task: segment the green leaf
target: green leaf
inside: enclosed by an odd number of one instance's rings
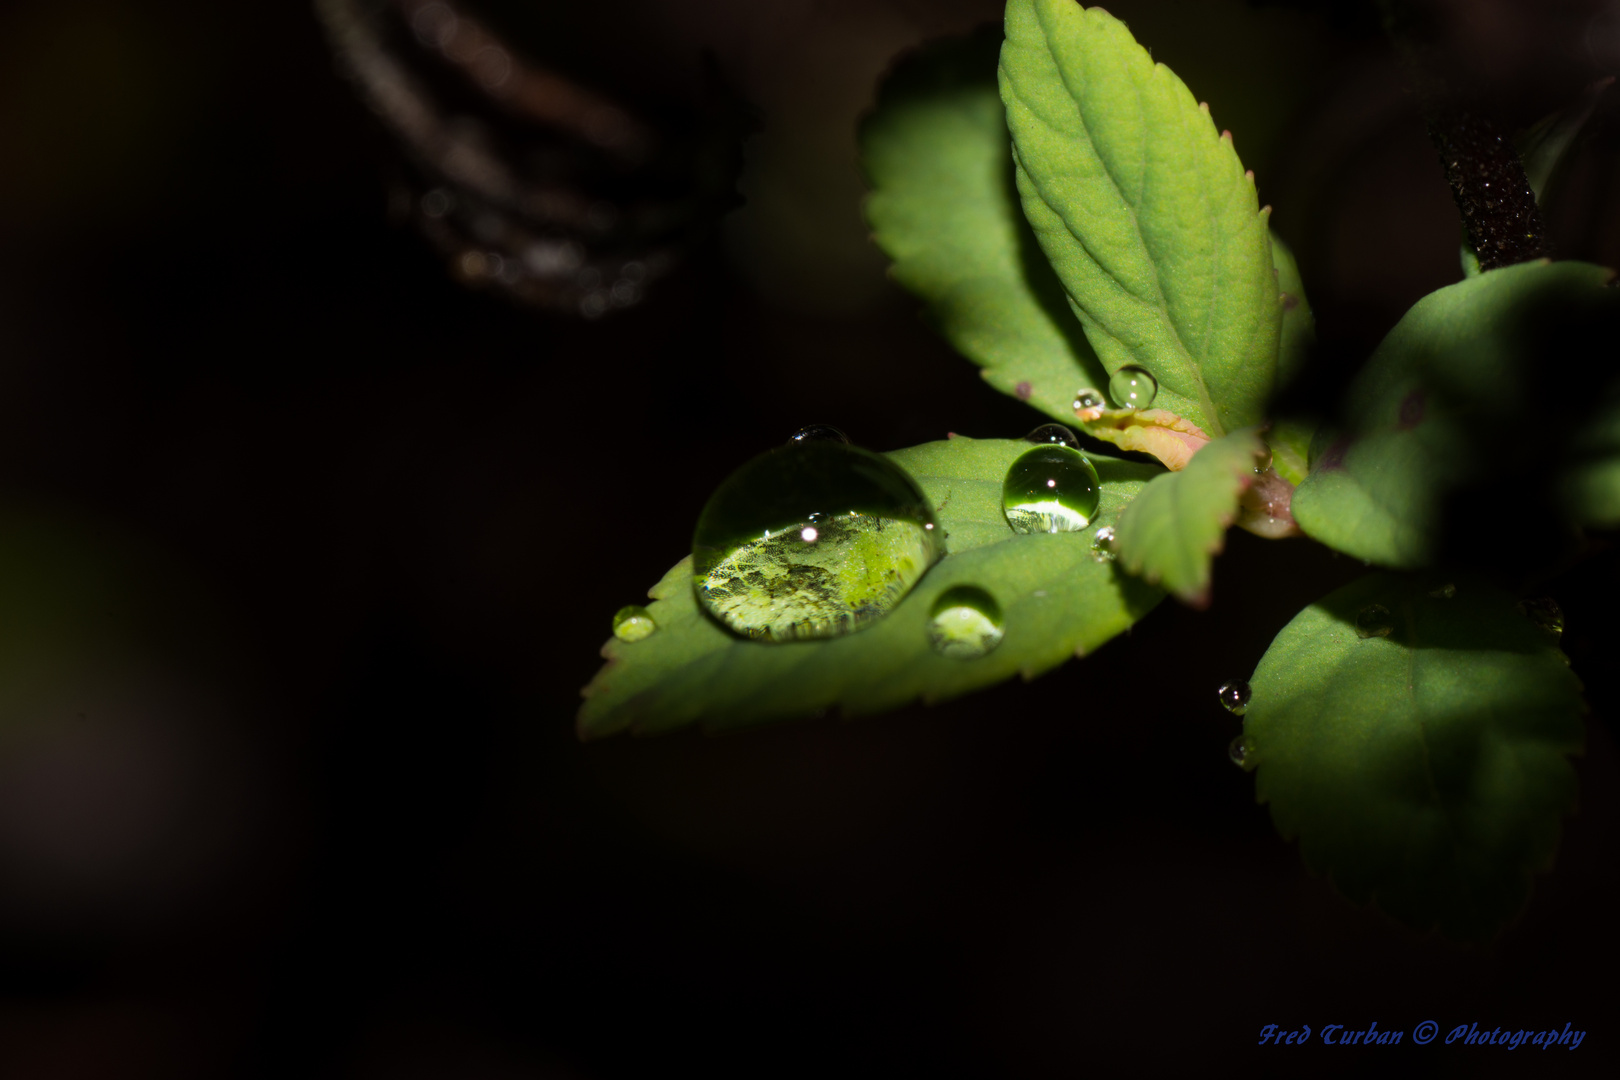
[[[928,317],[953,346],[984,370],[984,378],[1000,391],[1020,398],[1051,416],[1073,423],[1076,390],[1107,387],[1107,375],[1066,303],[1062,286],[1037,244],[1020,208],[1014,186],[1011,150],[995,75],[1000,31],[934,44],[902,62],[882,85],[875,111],[864,120],[860,133],[862,159],[873,190],[865,206],[876,244],[894,260],[892,275],[899,284],[925,301]]]
[[[1567,358],[1544,355],[1541,337],[1574,308],[1615,308],[1620,296],[1602,287],[1614,274],[1607,269],[1579,262],[1537,263],[1506,266],[1440,289],[1418,302],[1382,342],[1352,386],[1347,399],[1347,424],[1342,436],[1312,461],[1312,470],[1293,496],[1292,513],[1302,531],[1333,548],[1373,563],[1398,568],[1427,566],[1439,553],[1444,499],[1461,485],[1478,482],[1501,458],[1485,451],[1515,429],[1530,427],[1526,410],[1546,397],[1538,384],[1549,377],[1547,367]],[[1559,380],[1558,390],[1584,391]]]
[[[1562,817],[1574,810],[1576,779],[1566,757],[1583,746],[1581,687],[1549,635],[1520,614],[1512,597],[1482,583],[1375,574],[1354,582],[1300,613],[1274,640],[1251,679],[1252,696],[1244,721],[1245,768],[1257,768],[1257,794],[1285,838],[1299,838],[1305,862],[1357,903],[1372,901],[1403,922],[1461,939],[1486,940],[1527,902],[1533,872],[1547,868],[1556,847]],[[1359,636],[1357,619],[1389,628],[1388,636]]]
[[[1084,9],[1071,0],[1009,0],[1000,73],[1023,208],[1104,366],[1111,372],[1133,363],[1148,369],[1160,383],[1155,406],[1185,417],[1215,436],[1259,421],[1274,384],[1282,316],[1266,221],[1237,153],[1178,78],[1137,44],[1121,22],[1099,8]]]
[[[1276,377],[1278,386],[1286,386],[1299,372],[1308,359],[1315,340],[1314,317],[1305,294],[1304,286],[1293,252],[1273,233],[1270,240],[1280,299],[1283,309]]]
[[[1234,520],[1242,494],[1255,479],[1254,467],[1263,454],[1260,438],[1253,430],[1242,430],[1210,443],[1196,453],[1184,470],[1156,476],[1121,516],[1116,535],[1119,563],[1128,572],[1160,585],[1194,607],[1202,607],[1208,604],[1212,559],[1222,548],[1225,530]]]
[[[1538,203],[1544,203],[1550,183],[1566,158],[1577,137],[1595,109],[1601,96],[1615,80],[1610,76],[1589,84],[1576,99],[1563,109],[1551,113],[1519,136],[1515,141],[1530,185]]]
[[[1291,419],[1275,421],[1265,435],[1265,440],[1273,455],[1272,468],[1287,482],[1294,485],[1300,484],[1308,473],[1309,448],[1318,428],[1314,423]]]
[[[586,739],[625,731],[660,732],[700,723],[710,729],[816,714],[835,707],[850,715],[877,713],[915,700],[942,701],[1020,674],[1028,679],[1076,655],[1089,653],[1134,623],[1157,603],[1163,594],[1094,557],[1092,544],[1096,528],[1111,525],[1159,468],[1093,455],[1101,483],[1101,506],[1090,530],[1074,533],[1019,535],[1012,532],[1001,511],[1001,485],[1011,462],[1031,447],[1023,441],[955,438],[888,454],[913,476],[930,499],[948,551],[895,610],[868,628],[840,638],[775,644],[744,640],[724,630],[701,611],[693,595],[689,558],[679,562],[650,593],[656,632],[632,645],[611,639],[602,650],[608,662],[586,689],[578,730]],[[934,650],[927,629],[933,604],[946,590],[963,584],[989,591],[1003,613],[1004,640],[977,660],[953,659]]]
[[[1600,395],[1594,413],[1573,435],[1569,448],[1573,459],[1559,479],[1559,500],[1576,523],[1589,527],[1606,528],[1620,527],[1620,382],[1614,382]]]

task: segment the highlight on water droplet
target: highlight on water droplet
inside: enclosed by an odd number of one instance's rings
[[[1518,602],[1518,610],[1544,631],[1548,633],[1555,642],[1560,641],[1565,625],[1563,612],[1557,602],[1550,597],[1543,596]]]
[[[1025,436],[1024,441],[1034,444],[1047,444],[1067,446],[1078,450],[1080,444],[1074,432],[1063,424],[1049,423],[1036,427]]]
[[[982,588],[964,585],[949,588],[934,602],[928,627],[930,642],[937,652],[954,659],[967,660],[984,656],[998,646],[1004,635],[1000,606],[992,596]]]
[[[850,439],[841,429],[828,425],[815,424],[802,427],[789,438],[789,444],[799,444],[815,442],[831,442],[850,445]]]
[[[615,637],[622,641],[633,643],[645,639],[657,629],[657,625],[646,608],[638,605],[626,605],[613,616],[612,629]]]
[[[1009,524],[1015,532],[1022,534],[1080,531],[1087,527],[1096,514],[1100,499],[1100,484],[1095,468],[1085,456],[1072,447],[1059,444],[1039,445],[1024,453],[1010,466],[1003,485],[1003,510]]]
[[[737,634],[768,642],[835,637],[858,630],[890,612],[941,555],[929,503],[913,479],[889,459],[831,438],[790,443],[747,462],[716,489],[699,517],[693,540],[693,589],[701,607]]]
[[[1388,637],[1394,629],[1394,619],[1389,609],[1383,605],[1373,604],[1361,609],[1356,616],[1355,627],[1360,638]]]
[[[1095,410],[1099,412],[1105,407],[1106,403],[1103,397],[1097,390],[1088,387],[1077,390],[1072,405],[1073,409],[1078,412]]]
[[[1241,767],[1246,767],[1249,756],[1248,748],[1244,736],[1239,735],[1230,742],[1228,751],[1230,760],[1235,764]]]
[[[1218,700],[1227,711],[1238,716],[1244,716],[1251,694],[1251,689],[1248,683],[1242,680],[1231,680],[1221,685],[1217,691]]]
[[[1110,378],[1109,395],[1119,408],[1145,408],[1150,407],[1157,393],[1158,385],[1154,377],[1143,368],[1133,365],[1121,368]]]
[[[1098,529],[1094,535],[1091,551],[1093,559],[1098,562],[1113,562],[1117,556],[1117,544],[1115,530],[1111,527],[1103,527]]]

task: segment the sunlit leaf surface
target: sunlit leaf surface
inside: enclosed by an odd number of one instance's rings
[[[1254,187],[1232,145],[1176,75],[1137,44],[1122,22],[1099,8],[1085,9],[1070,0],[1010,0],[999,70],[1024,210],[1084,325],[1088,338],[1110,373],[1133,363],[1154,374],[1160,388],[1154,406],[1183,416],[1214,436],[1259,422],[1274,384],[1283,312],[1267,227]]]
[[[1103,457],[1092,457],[1102,484],[1098,515],[1083,532],[1018,536],[1001,512],[1002,483],[1012,462],[1031,447],[1026,441],[956,439],[923,445],[889,455],[918,481],[931,503],[948,552],[894,611],[866,629],[835,639],[774,644],[745,640],[726,631],[700,610],[693,594],[689,559],[680,561],[652,590],[648,612],[659,628],[635,644],[610,639],[603,651],[607,664],[586,689],[578,727],[586,739],[624,731],[659,732],[696,724],[720,728],[839,710],[846,714],[876,713],[915,700],[944,700],[1014,676],[1030,677],[1097,648],[1151,610],[1163,593],[1122,573],[1092,550],[1096,529],[1114,525],[1123,508],[1160,469]],[[1002,611],[1004,637],[992,651],[976,659],[958,659],[934,647],[928,630],[934,603],[947,589],[973,585],[991,596]]]

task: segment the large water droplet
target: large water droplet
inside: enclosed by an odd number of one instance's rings
[[[1133,365],[1122,368],[1111,377],[1109,385],[1109,395],[1120,408],[1147,408],[1151,405],[1157,393],[1158,385],[1154,377],[1144,369]]]
[[[1091,550],[1093,559],[1098,562],[1113,562],[1117,556],[1117,544],[1115,530],[1111,527],[1102,527],[1095,532]]]
[[[1234,738],[1229,745],[1229,757],[1231,761],[1241,767],[1245,767],[1249,756],[1248,748],[1244,737],[1240,735]]]
[[[1064,425],[1053,423],[1042,425],[1034,429],[1026,435],[1024,441],[1036,444],[1064,445],[1078,450],[1080,444],[1073,431]]]
[[[1221,705],[1234,715],[1243,716],[1250,700],[1251,688],[1247,682],[1240,680],[1231,680],[1218,687],[1217,695]]]
[[[657,629],[657,625],[646,608],[638,605],[627,605],[619,610],[613,617],[612,628],[615,637],[626,642],[637,642],[649,636]]]
[[[1373,604],[1362,608],[1356,616],[1355,625],[1358,636],[1362,638],[1388,637],[1394,629],[1394,619],[1389,609],[1383,605]]]
[[[1081,388],[1075,395],[1072,405],[1073,409],[1077,412],[1088,410],[1100,410],[1105,407],[1105,400],[1099,392],[1090,388]]]
[[[1519,610],[1535,624],[1550,635],[1555,642],[1560,641],[1564,628],[1564,616],[1557,602],[1548,596],[1521,601],[1518,605]]]
[[[940,554],[929,504],[915,482],[894,463],[876,454],[835,441],[791,443],[756,458],[732,474],[713,494],[700,516],[693,540],[693,581],[697,600],[711,615],[738,633],[764,642],[833,637],[858,630],[893,609]]]
[[[1095,468],[1079,451],[1064,445],[1042,445],[1025,452],[1010,467],[1003,484],[1003,510],[1010,526],[1018,533],[1052,533],[1084,530],[1095,516],[1100,500],[1099,480]]]
[[[790,438],[789,444],[800,444],[814,442],[832,442],[846,445],[850,445],[850,440],[844,432],[834,426],[817,424],[804,427],[795,432]]]
[[[975,586],[956,586],[943,593],[933,606],[928,631],[932,646],[945,656],[962,660],[975,659],[992,651],[1003,639],[1002,615],[999,605],[988,592]]]

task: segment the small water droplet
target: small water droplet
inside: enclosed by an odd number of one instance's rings
[[[1113,562],[1117,556],[1117,545],[1115,531],[1112,527],[1104,527],[1097,530],[1094,536],[1092,547],[1092,558],[1098,562]]]
[[[1074,410],[1078,411],[1104,408],[1105,400],[1099,392],[1091,388],[1081,388],[1076,394],[1073,403]]]
[[[1523,600],[1518,605],[1519,610],[1535,624],[1550,635],[1555,642],[1560,641],[1565,625],[1564,616],[1558,604],[1550,596]]]
[[[789,439],[790,444],[800,444],[816,442],[831,442],[850,445],[850,440],[846,434],[838,428],[828,425],[813,424],[803,427],[794,433]]]
[[[1079,442],[1072,429],[1060,424],[1053,423],[1042,425],[1032,430],[1025,436],[1024,441],[1036,444],[1045,444],[1062,445],[1077,449],[1079,448]]]
[[[776,642],[840,636],[860,629],[890,612],[941,554],[929,505],[916,483],[891,460],[833,439],[792,442],[746,463],[718,487],[701,513],[693,539],[693,584],[696,597],[708,613],[732,630],[753,639]]]
[[[1234,738],[1229,745],[1229,758],[1235,764],[1241,767],[1245,767],[1249,754],[1244,736],[1240,735]]]
[[[1234,715],[1243,716],[1250,700],[1251,688],[1247,682],[1240,680],[1231,680],[1218,687],[1217,695],[1221,705]]]
[[[1440,587],[1430,591],[1427,595],[1431,598],[1450,600],[1454,598],[1456,594],[1456,586],[1452,583],[1448,583]]]
[[[1152,375],[1144,369],[1135,365],[1122,368],[1111,377],[1109,385],[1109,395],[1120,408],[1145,408],[1150,407],[1157,393],[1158,384]]]
[[[994,598],[986,591],[975,586],[956,586],[943,593],[933,606],[928,631],[933,647],[947,657],[964,660],[974,659],[985,655],[998,646],[1004,635],[1001,610]]]
[[[1019,534],[1079,531],[1085,529],[1096,514],[1100,498],[1099,480],[1094,466],[1077,449],[1061,444],[1039,445],[1024,453],[1010,466],[1003,485],[1003,510],[1010,526]]]
[[[646,608],[638,605],[627,605],[619,610],[613,617],[612,628],[615,637],[622,641],[633,643],[645,639],[657,629],[657,625]]]
[[[1365,607],[1358,612],[1355,622],[1356,632],[1360,638],[1388,637],[1394,629],[1394,619],[1388,608],[1377,603]]]

